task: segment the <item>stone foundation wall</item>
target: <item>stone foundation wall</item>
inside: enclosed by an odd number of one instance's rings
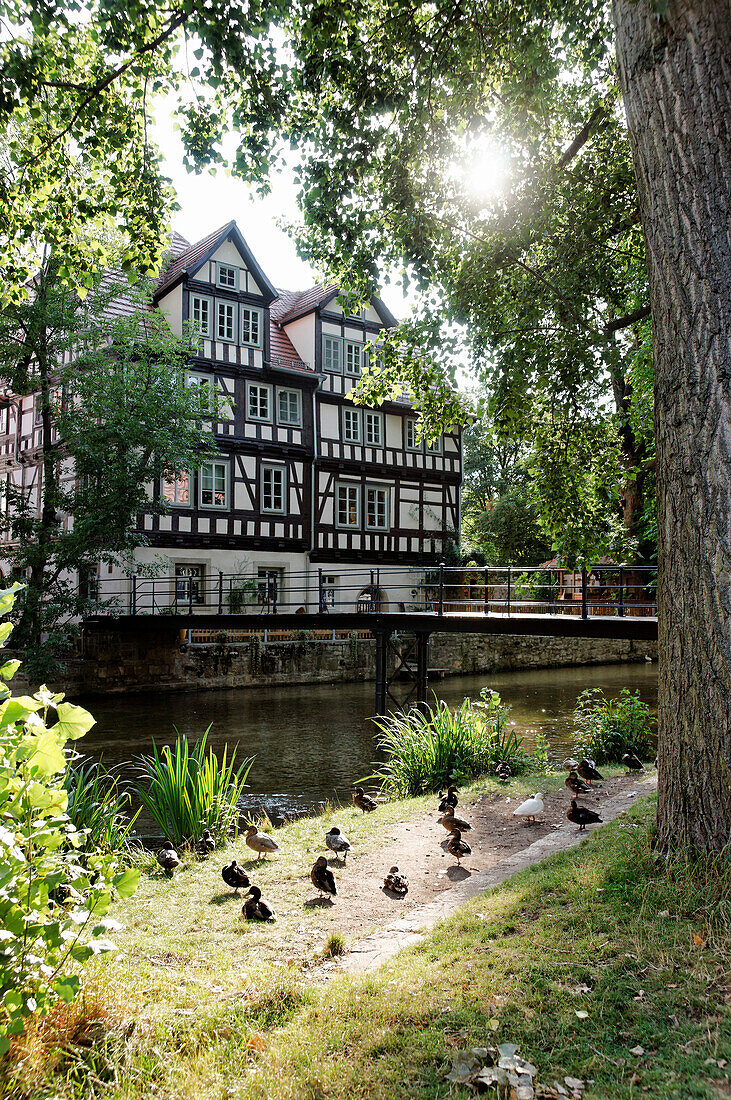
[[[64,690],[69,696],[136,691],[172,691],[301,683],[330,683],[372,680],[375,674],[375,641],[361,638],[325,642],[308,640],[282,642],[189,646],[172,626],[163,624],[136,634],[120,631],[87,631],[83,641],[82,656],[69,661],[64,674],[53,678],[53,690]],[[459,674],[620,662],[641,662],[648,657],[657,660],[657,643],[607,640],[511,636],[434,634],[431,639],[429,667]],[[17,693],[38,686],[25,683],[19,674],[12,683]]]

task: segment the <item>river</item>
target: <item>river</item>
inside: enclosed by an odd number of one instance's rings
[[[210,724],[209,741],[217,751],[226,743],[236,746],[240,756],[256,756],[249,778],[248,808],[265,808],[275,821],[288,813],[301,812],[328,798],[348,799],[354,781],[369,774],[376,756],[375,729],[372,720],[374,693],[373,683],[297,686],[101,696],[80,700],[94,715],[98,723],[77,747],[108,765],[128,762],[150,749],[153,740],[159,745],[175,741],[176,730],[197,741]],[[507,672],[453,677],[432,683],[437,695],[450,704],[459,704],[466,695],[477,699],[483,686],[496,690],[511,708],[510,719],[529,747],[536,731],[544,732],[555,755],[563,756],[573,745],[572,717],[577,695],[586,688],[600,687],[608,695],[617,695],[623,686],[639,692],[642,699],[655,709],[657,696],[657,665],[646,663]]]

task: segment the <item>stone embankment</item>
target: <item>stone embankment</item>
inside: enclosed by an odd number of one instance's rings
[[[71,695],[141,691],[173,691],[233,687],[252,687],[282,684],[355,682],[373,680],[375,673],[375,641],[355,636],[324,641],[305,638],[265,641],[259,636],[242,643],[231,644],[224,634],[207,645],[193,645],[171,624],[162,622],[137,633],[108,629],[85,632],[80,655],[69,660],[64,674],[53,678],[54,687]],[[452,675],[640,661],[657,659],[657,643],[624,640],[469,634],[433,634],[430,645],[430,666]],[[27,688],[19,674],[14,683],[19,691]]]

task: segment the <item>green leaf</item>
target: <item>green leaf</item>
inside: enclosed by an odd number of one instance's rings
[[[63,750],[60,746],[56,737],[51,730],[44,730],[40,735],[37,740],[35,749],[27,759],[29,766],[44,775],[49,776],[64,770],[66,765],[66,759]],[[45,808],[52,803],[47,802],[41,808]]]
[[[89,731],[96,722],[92,715],[82,707],[67,703],[60,703],[57,709],[58,721],[50,728],[50,732],[58,733],[66,739],[74,740],[80,738]]]
[[[11,660],[4,663],[0,668],[0,679],[7,680],[11,680],[22,663],[18,660]]]
[[[113,884],[120,898],[127,898],[133,895],[138,886],[140,878],[140,869],[129,868],[123,873],[118,875],[113,878]]]
[[[72,1003],[78,993],[80,986],[80,982],[78,976],[73,975],[56,979],[52,984],[52,987],[61,1000],[67,1003]]]

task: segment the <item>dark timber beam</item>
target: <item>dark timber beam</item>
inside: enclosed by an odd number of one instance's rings
[[[589,616],[585,619],[577,615],[474,615],[446,614],[440,617],[433,613],[348,613],[333,612],[326,614],[219,614],[212,613],[157,616],[145,615],[100,616],[86,619],[83,626],[89,630],[99,629],[138,632],[157,629],[163,624],[186,630],[195,628],[263,630],[368,630],[376,637],[379,632],[389,635],[395,631],[415,633],[465,633],[546,637],[580,637],[655,641],[657,637],[657,619],[649,617],[619,616]]]

